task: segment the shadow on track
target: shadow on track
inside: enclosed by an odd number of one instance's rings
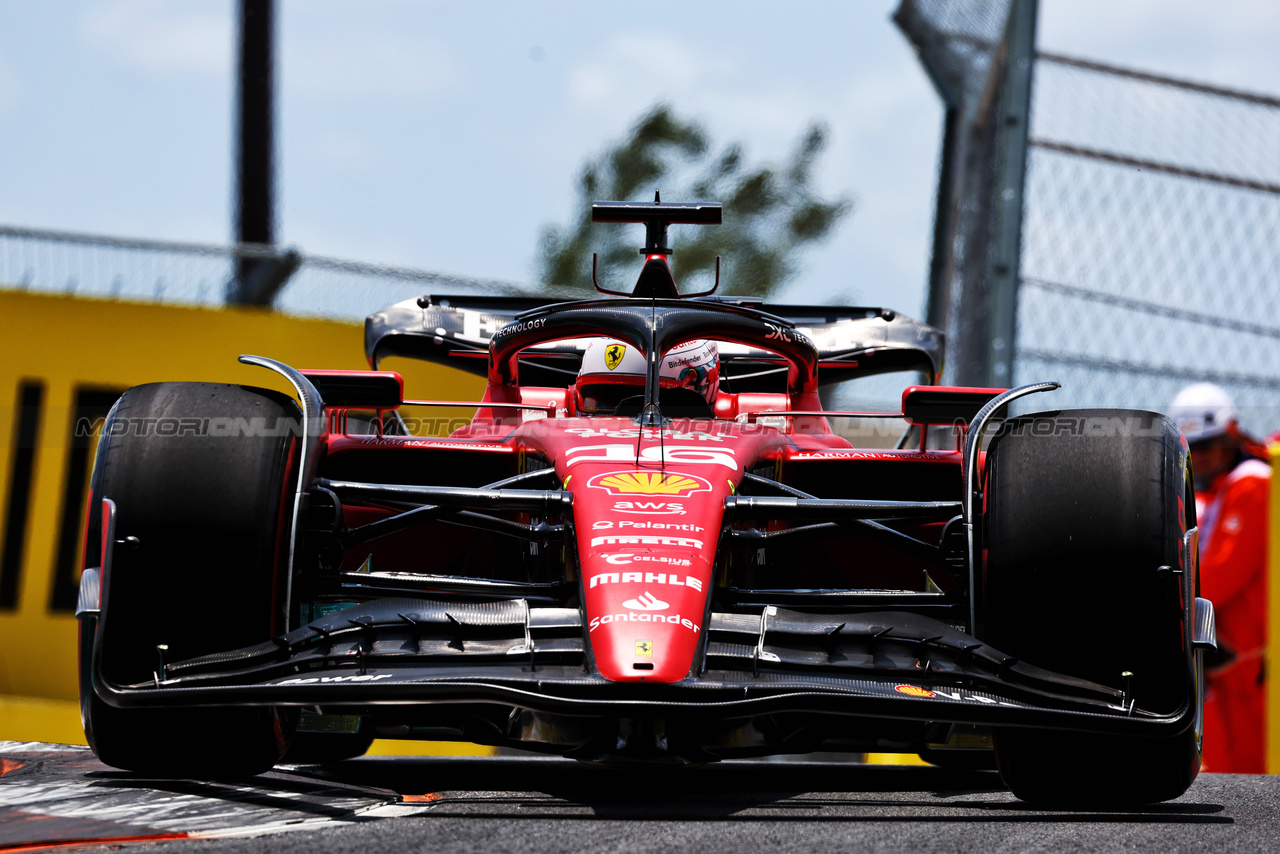
[[[1041,822],[1231,824],[1221,805],[1182,802],[1121,810],[1066,809],[1050,810],[1029,806],[1009,795],[994,772],[957,770],[923,766],[879,766],[807,761],[728,761],[696,768],[634,767],[593,767],[556,757],[367,757],[326,766],[305,766],[296,772],[332,783],[389,788],[405,796],[433,797],[432,816],[557,819],[786,821]]]

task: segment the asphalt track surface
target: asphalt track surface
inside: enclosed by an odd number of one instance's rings
[[[48,745],[10,745],[0,753],[11,772],[0,778],[0,852],[53,841],[54,829],[91,850],[137,850],[167,854],[206,852],[451,852],[622,852],[859,851],[946,852],[1107,851],[1200,852],[1280,850],[1280,777],[1204,774],[1184,797],[1168,804],[1118,811],[1033,809],[1012,798],[992,772],[963,772],[916,766],[862,766],[806,761],[728,762],[702,768],[643,772],[588,767],[566,760],[518,757],[416,758],[370,757],[332,765],[282,769],[235,786],[197,781],[165,781],[124,774],[98,764],[88,752]]]

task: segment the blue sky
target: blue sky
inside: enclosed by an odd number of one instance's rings
[[[309,252],[513,281],[532,281],[541,226],[570,219],[581,162],[621,136],[640,113],[660,100],[705,123],[715,142],[742,141],[753,160],[781,160],[810,119],[827,123],[832,141],[816,178],[824,193],[855,195],[857,208],[834,237],[808,254],[789,299],[881,303],[919,314],[927,265],[941,110],[906,41],[889,20],[897,0],[787,3],[754,0],[620,4],[589,2],[346,2],[278,0],[278,239]],[[0,223],[135,236],[225,243],[231,234],[234,5],[230,0],[0,0]],[[1280,4],[1264,0],[1217,3],[1180,0],[1041,0],[1041,48],[1256,91],[1280,93]]]

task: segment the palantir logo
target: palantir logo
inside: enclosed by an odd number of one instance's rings
[[[631,610],[650,611],[662,611],[668,608],[670,604],[658,599],[647,591],[637,597],[623,602],[623,606]]]

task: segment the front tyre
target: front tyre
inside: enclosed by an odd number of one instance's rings
[[[1007,420],[991,444],[987,459],[985,529],[985,594],[987,635],[994,646],[1031,664],[1122,689],[1128,680],[1129,696],[1142,709],[1168,715],[1179,712],[1193,691],[1182,576],[1168,570],[1181,567],[1182,536],[1195,519],[1186,448],[1174,423],[1156,413],[1126,410],[1081,410],[1036,414]],[[1017,797],[1034,802],[1122,806],[1168,800],[1182,795],[1195,779],[1200,766],[1199,734],[1194,727],[1170,737],[1126,737],[1009,727],[994,730],[996,760],[1002,778]]]
[[[157,645],[166,644],[168,660],[175,661],[261,642],[279,631],[292,493],[289,481],[296,477],[298,409],[290,398],[268,390],[223,384],[163,383],[133,387],[122,396],[104,423],[91,483],[86,566],[100,565],[101,500],[111,498],[117,507],[111,577],[103,579],[101,617],[80,620],[80,687],[82,719],[88,743],[102,762],[121,769],[167,776],[240,777],[272,768],[288,747],[292,717],[274,708],[116,708],[105,703],[94,691],[91,675],[94,634],[101,634],[103,674],[116,685],[150,682],[157,665]]]

